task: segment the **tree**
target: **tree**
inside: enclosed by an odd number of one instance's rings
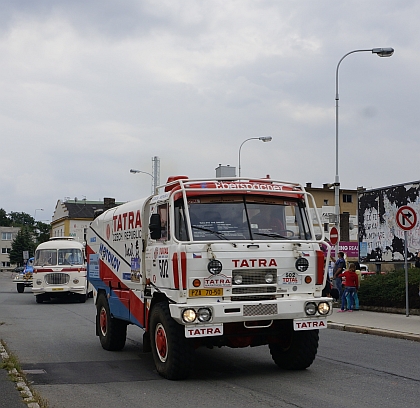
[[[11,244],[11,248],[9,256],[11,264],[24,265],[23,252],[28,250],[29,254],[29,257],[33,257],[36,246],[36,244],[33,239],[33,234],[28,227],[22,227]]]
[[[13,226],[23,226],[34,227],[34,222],[35,222],[34,218],[30,215],[26,213],[22,212],[10,212],[8,215],[10,220],[11,220]]]
[[[3,208],[0,208],[0,226],[11,226],[11,221],[6,212]]]

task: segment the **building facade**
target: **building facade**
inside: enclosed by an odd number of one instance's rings
[[[20,230],[20,227],[10,227],[0,226],[0,270],[10,270],[17,266],[11,264],[9,255],[11,250],[11,246],[13,241]]]
[[[68,236],[73,237],[80,242],[85,242],[85,233],[90,223],[95,217],[95,213],[101,212],[120,204],[115,202],[115,199],[111,198],[104,198],[104,201],[70,200],[58,200],[53,215],[51,225],[51,236],[54,237]]]

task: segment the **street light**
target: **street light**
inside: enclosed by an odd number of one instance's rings
[[[375,48],[371,49],[367,49],[355,50],[349,52],[342,57],[339,61],[337,65],[336,72],[335,84],[336,90],[335,102],[336,122],[336,164],[336,172],[334,185],[335,191],[335,224],[337,229],[340,235],[340,218],[339,220],[340,212],[339,194],[340,186],[339,178],[338,157],[338,114],[339,102],[338,81],[338,77],[339,67],[344,58],[351,54],[359,52],[372,52],[372,54],[376,54],[380,57],[388,57],[392,56],[394,52],[394,48]],[[335,248],[335,256],[338,257],[339,244],[339,240],[338,238]]]
[[[39,209],[35,209],[34,216],[34,221],[36,221],[36,212],[39,211],[43,211],[45,210],[41,208]]]
[[[239,151],[239,157],[238,166],[239,178],[241,175],[241,149],[244,143],[250,140],[260,140],[264,142],[269,142],[273,139],[272,138],[271,136],[263,136],[259,137],[254,137],[244,140],[240,146]]]
[[[134,169],[130,169],[130,173],[136,174],[137,173],[147,174],[147,175],[151,176],[152,180],[152,195],[154,192],[154,190],[156,186],[154,186],[154,178],[152,174],[147,172]]]

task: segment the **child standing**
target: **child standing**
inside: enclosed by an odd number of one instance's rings
[[[346,279],[346,284],[344,292],[342,297],[341,308],[338,312],[344,312],[346,301],[346,295],[348,295],[350,300],[350,308],[347,310],[350,312],[354,311],[352,309],[354,301],[354,295],[357,289],[359,284],[358,280],[358,276],[355,272],[356,268],[354,263],[350,263],[348,270],[338,275],[340,278],[345,277]]]

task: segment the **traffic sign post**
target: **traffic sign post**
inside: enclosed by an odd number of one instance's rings
[[[330,242],[332,245],[336,245],[339,240],[339,236],[337,228],[335,226],[331,228],[330,233]],[[337,254],[336,255],[337,257]]]
[[[405,279],[406,301],[406,317],[410,316],[409,315],[409,307],[408,284],[408,263],[407,259],[408,255],[408,246],[407,231],[409,231],[415,227],[417,223],[417,215],[416,211],[412,208],[408,206],[402,206],[397,210],[396,217],[396,222],[399,228],[401,228],[404,232],[404,247],[405,269]]]

